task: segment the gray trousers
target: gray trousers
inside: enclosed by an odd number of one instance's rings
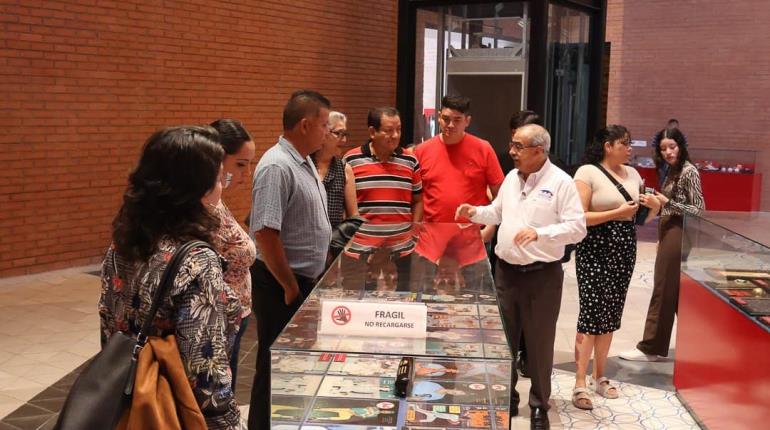
[[[563,271],[560,262],[540,263],[542,267],[536,268],[529,266],[516,266],[499,259],[495,273],[495,283],[505,328],[513,352],[518,350],[521,334],[524,335],[528,357],[527,361],[531,380],[531,388],[529,396],[529,406],[533,408],[537,407],[547,410],[551,391],[551,377],[553,362],[556,325],[561,303],[563,276]],[[515,388],[518,376],[514,368],[511,373],[511,412],[518,408],[519,395]]]

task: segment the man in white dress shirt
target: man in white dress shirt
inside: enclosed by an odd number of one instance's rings
[[[579,242],[586,234],[585,215],[572,177],[548,161],[551,135],[540,125],[527,125],[516,129],[510,144],[510,153],[516,168],[507,175],[496,198],[490,205],[474,207],[468,204],[459,205],[456,217],[464,216],[479,224],[500,224],[495,252],[498,257],[495,280],[497,292],[512,350],[517,352],[520,334],[523,330],[527,350],[532,385],[529,397],[531,412],[531,429],[549,429],[547,413],[551,389],[550,377],[552,372],[556,323],[559,314],[562,291],[563,273],[560,262],[567,244]],[[511,385],[511,414],[516,416],[519,400],[515,387],[518,376],[513,370]]]

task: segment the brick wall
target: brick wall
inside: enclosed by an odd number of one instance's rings
[[[395,103],[397,1],[364,0],[294,0],[290,1],[146,0],[0,0],[0,185],[0,277],[98,262],[110,240],[110,224],[118,206],[127,176],[146,137],[159,127],[186,123],[203,124],[224,116],[241,119],[257,141],[258,156],[274,143],[281,129],[281,108],[291,91],[304,87],[318,89],[330,98],[335,108],[348,113],[353,143],[365,140],[365,114],[370,106]],[[251,206],[249,185],[225,191],[225,200],[240,220]]]
[[[607,37],[612,47],[610,71],[607,122],[628,125],[634,138],[650,141],[653,134],[664,127],[670,117],[678,118],[694,152],[703,148],[722,148],[734,150],[757,150],[758,171],[763,172],[762,210],[770,210],[770,129],[768,123],[770,112],[770,39],[765,24],[770,21],[770,2],[763,0],[608,0]],[[745,157],[734,151],[724,157],[733,158]]]

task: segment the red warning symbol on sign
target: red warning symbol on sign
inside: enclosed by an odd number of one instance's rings
[[[332,320],[335,324],[340,325],[344,325],[351,321],[352,315],[351,311],[347,307],[343,306],[336,306],[332,311]]]

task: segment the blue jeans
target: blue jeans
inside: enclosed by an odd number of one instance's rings
[[[230,365],[232,376],[232,390],[235,394],[235,390],[237,381],[237,370],[239,357],[240,345],[242,337],[245,332],[248,325],[249,316],[245,316],[247,317],[242,318],[240,328],[235,338],[231,356],[230,359]]]

